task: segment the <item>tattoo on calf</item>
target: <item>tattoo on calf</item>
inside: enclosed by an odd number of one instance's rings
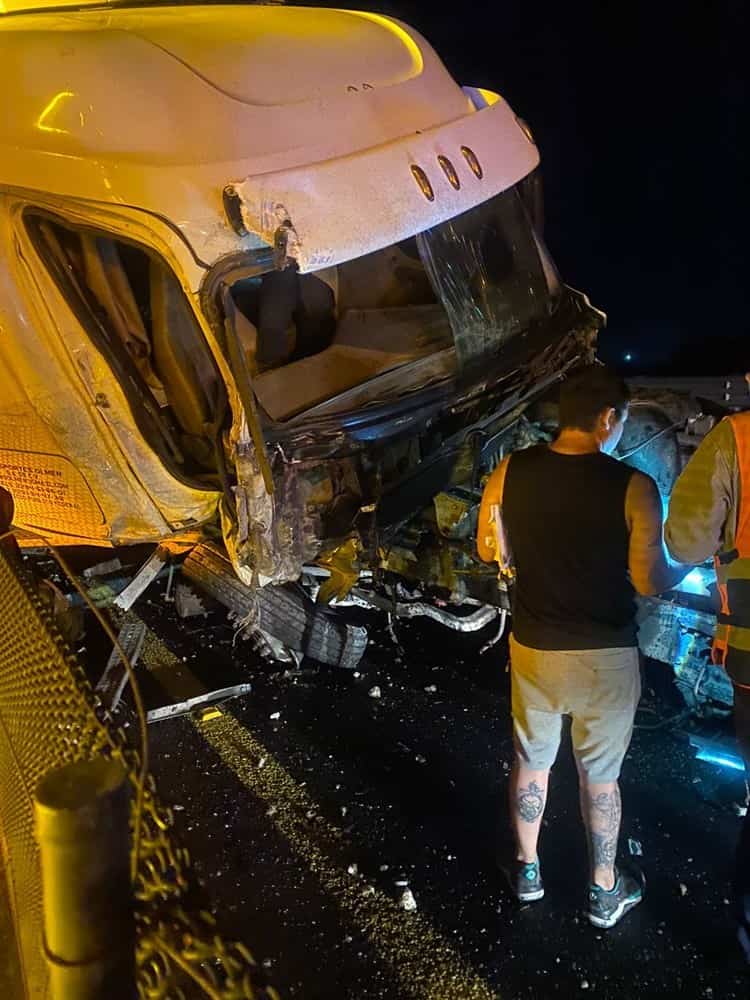
[[[525,822],[532,823],[536,821],[542,814],[544,807],[544,789],[538,785],[535,781],[531,781],[528,787],[519,790],[517,801],[517,807],[519,815]]]
[[[617,839],[603,834],[592,832],[591,837],[593,860],[595,867],[604,868],[608,869],[614,866],[617,852]]]
[[[597,867],[609,869],[614,866],[616,859],[621,818],[621,799],[619,789],[616,785],[612,793],[603,792],[594,797],[590,798],[590,839],[593,864]]]
[[[619,789],[616,785],[614,792],[610,793],[603,792],[590,800],[597,820],[596,824],[603,831],[610,834],[619,832],[621,818],[621,799]]]

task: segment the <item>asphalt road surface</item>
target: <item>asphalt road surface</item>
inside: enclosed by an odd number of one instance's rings
[[[149,726],[152,765],[162,798],[176,808],[177,830],[188,847],[227,936],[245,940],[283,996],[303,1000],[478,1000],[588,995],[606,998],[673,996],[747,999],[750,981],[735,949],[730,914],[729,877],[739,821],[731,805],[742,793],[738,773],[695,761],[685,736],[692,722],[669,722],[680,709],[667,668],[648,665],[645,704],[623,774],[624,819],[621,844],[622,859],[637,851],[648,884],[646,901],[613,931],[599,932],[585,920],[586,854],[578,813],[574,766],[569,752],[562,752],[554,776],[540,851],[547,892],[544,901],[520,908],[505,892],[496,859],[507,841],[504,800],[512,747],[503,644],[478,657],[476,639],[462,639],[428,623],[400,625],[397,645],[378,618],[365,659],[356,675],[306,665],[292,676],[261,662],[218,613],[180,623],[155,586],[133,609],[150,629],[139,671],[151,706],[167,701],[198,682],[209,688],[249,680],[252,693],[223,705],[210,719],[188,716]]]

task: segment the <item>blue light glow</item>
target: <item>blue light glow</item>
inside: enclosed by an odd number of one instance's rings
[[[715,572],[711,569],[698,567],[690,571],[682,581],[675,589],[682,592],[696,595],[707,596],[710,594],[709,587],[716,579]]]
[[[729,755],[715,753],[707,749],[700,749],[695,759],[729,768],[733,770],[742,771],[746,770],[743,762],[740,758]]]

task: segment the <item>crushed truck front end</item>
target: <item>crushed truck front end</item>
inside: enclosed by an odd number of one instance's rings
[[[12,440],[4,438],[0,480],[16,490],[19,523],[45,535],[128,544],[194,530],[197,538],[221,535],[235,572],[249,589],[306,581],[321,601],[342,601],[360,582],[406,580],[449,601],[502,602],[490,574],[472,558],[471,527],[482,478],[501,454],[540,427],[523,416],[571,364],[592,356],[602,314],[561,282],[542,240],[537,151],[531,134],[504,100],[491,92],[458,86],[421,35],[395,20],[367,13],[284,7],[119,7],[22,14],[0,20],[0,53],[12,79],[33,81],[20,93],[8,92],[0,131],[6,377],[5,428],[31,421],[39,429],[17,448],[29,469],[64,463],[80,486],[76,518],[66,516],[73,486],[40,508],[11,469]],[[292,288],[287,355],[268,365],[270,294],[278,287]]]

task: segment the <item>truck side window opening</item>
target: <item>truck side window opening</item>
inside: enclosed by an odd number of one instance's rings
[[[91,335],[97,326],[105,331],[104,345],[94,335],[95,345],[105,353],[138,421],[143,402],[154,413],[175,460],[186,475],[211,482],[219,464],[220,425],[227,411],[225,388],[192,310],[174,272],[155,254],[102,232],[70,226],[44,215],[26,215],[34,241],[57,283]],[[132,399],[134,389],[140,393],[140,398]]]

